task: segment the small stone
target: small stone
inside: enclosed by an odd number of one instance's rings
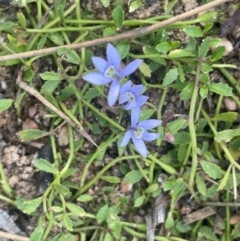
[[[237,105],[235,101],[231,98],[229,97],[225,97],[224,100],[223,100],[226,107],[226,109],[230,111],[237,110]]]
[[[9,183],[13,188],[18,182],[19,184],[19,180],[18,176],[14,175],[10,177],[9,179]]]
[[[32,129],[39,129],[38,124],[34,121],[29,118],[28,118],[23,122],[22,127],[23,130]]]
[[[65,126],[64,126],[59,130],[58,141],[59,146],[65,146],[69,144],[69,139],[68,128]]]

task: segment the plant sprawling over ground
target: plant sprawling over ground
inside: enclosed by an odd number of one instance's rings
[[[238,187],[240,180],[240,127],[239,123],[240,103],[239,61],[232,44],[237,45],[234,27],[239,18],[239,6],[232,3],[220,5],[224,0],[213,1],[218,8],[212,8],[198,15],[192,14],[191,18],[174,21],[174,16],[195,9],[197,5],[190,6],[183,2],[165,0],[155,9],[156,0],[148,4],[140,0],[131,1],[127,4],[121,1],[74,1],[58,0],[51,5],[50,1],[35,0],[17,1],[5,2],[0,14],[1,47],[0,60],[1,70],[14,73],[10,83],[5,77],[0,79],[0,131],[8,133],[9,128],[1,124],[1,118],[8,116],[8,121],[17,133],[15,138],[29,146],[36,146],[36,142],[49,146],[51,154],[45,153],[27,165],[36,167],[38,177],[36,187],[37,193],[29,199],[17,193],[17,183],[13,184],[5,170],[9,168],[5,162],[0,163],[1,190],[0,199],[14,206],[35,220],[36,224],[29,236],[31,241],[92,240],[149,240],[171,241],[198,240],[238,240],[240,227],[239,216],[235,208],[238,204]],[[35,125],[19,125],[19,120],[25,124],[25,118]],[[141,19],[143,12],[152,14]],[[0,158],[4,151],[0,144]],[[36,113],[30,114],[38,106]],[[30,147],[28,154],[34,152]]]

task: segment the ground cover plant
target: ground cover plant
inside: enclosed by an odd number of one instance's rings
[[[207,240],[238,240],[240,235],[238,186],[240,181],[240,126],[240,97],[238,35],[239,4],[232,1],[221,0],[196,2],[192,1],[134,1],[73,1],[61,0],[54,2],[29,0],[21,1],[0,1],[2,7],[0,14],[1,47],[0,60],[1,69],[0,106],[0,175],[1,179],[0,200],[0,221],[1,237],[19,240],[60,240],[104,240],[158,240],[162,241]],[[10,211],[14,207],[26,220],[26,224],[22,226],[20,221],[13,222]]]

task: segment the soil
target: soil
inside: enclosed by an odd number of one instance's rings
[[[48,111],[38,100],[26,93],[21,103],[21,107],[17,109],[12,108],[0,114],[0,159],[6,176],[12,189],[12,198],[20,198],[27,200],[38,197],[39,193],[39,174],[37,174],[34,166],[34,162],[38,156],[43,147],[50,144],[48,136],[35,142],[27,143],[23,143],[16,134],[20,130],[32,128],[50,131],[51,120],[45,117]],[[13,96],[17,99],[23,92],[17,87],[16,82],[19,67],[13,67],[0,67],[0,98],[9,98]],[[0,202],[0,209],[6,212],[24,234],[25,232],[28,237],[37,225],[38,217],[33,217],[22,213],[7,202]],[[180,101],[180,97],[176,91],[170,90],[167,95],[166,101],[164,105],[165,112],[161,114],[165,117],[171,113],[187,115],[189,111],[189,101]],[[145,18],[152,17],[164,12],[161,1],[151,0],[144,4],[143,7],[132,14],[126,13],[126,18]],[[45,57],[34,62],[35,78],[33,81],[35,89],[39,89],[42,84],[39,74],[47,70],[51,70],[56,71],[57,67],[51,58]],[[93,15],[103,19],[109,19],[109,9],[103,9],[101,5],[98,1],[82,1],[82,7],[84,11],[89,10]],[[66,132],[66,126],[64,125],[53,134],[58,144],[57,149],[65,158],[69,152],[68,147],[69,141]],[[116,144],[113,144],[106,154],[105,163],[99,163],[99,168],[96,164],[90,171],[87,178],[89,180],[95,175],[101,166],[105,164],[110,160],[116,157],[117,151]],[[182,0],[174,9],[172,14],[176,15],[194,8],[198,6],[198,2],[194,0]],[[95,105],[99,107],[101,111],[107,112],[111,118],[115,118],[119,114],[119,110],[114,108],[112,113],[107,109],[105,100],[99,97],[94,99]],[[149,90],[147,93],[150,97],[150,101],[154,106],[158,103],[162,90],[154,91]],[[132,216],[124,217],[129,220],[144,222],[144,215],[148,215],[146,211],[141,210]],[[188,40],[182,32],[173,30],[169,33],[170,38],[181,39],[182,43],[186,43]],[[77,163],[77,172],[68,179],[75,183],[79,183],[82,167]],[[226,63],[236,64],[239,67],[239,59],[238,52],[230,57],[226,56]],[[91,143],[84,142],[83,154],[90,154],[95,147]],[[232,12],[230,1],[228,4],[221,6],[219,10],[224,10],[227,19]],[[172,148],[172,144],[164,141],[159,151],[164,154],[168,150]],[[211,78],[224,82],[224,78],[218,71],[212,73]],[[238,41],[237,28],[229,37],[235,46]],[[97,123],[97,121],[90,111],[85,114],[91,123]],[[98,143],[108,131],[106,127],[105,133],[101,133],[101,135],[93,136],[93,140]],[[210,110],[215,108],[215,100],[209,97],[209,103],[207,104]],[[152,85],[160,82],[157,75],[148,80]],[[116,167],[110,170],[110,175],[119,175],[119,169]],[[7,8],[5,14],[9,11],[9,16],[17,13],[17,9]],[[92,190],[96,195],[101,185],[100,180]],[[239,69],[233,71],[234,76],[239,78],[240,73]],[[109,198],[114,202],[119,192]],[[123,192],[127,188],[123,183],[121,188]],[[0,189],[0,195],[5,195],[4,190]],[[153,148],[150,144],[148,147],[150,153]],[[137,74],[131,78],[138,80]],[[76,132],[76,140],[81,138]],[[229,107],[223,106],[227,111]],[[80,153],[79,159],[83,158]],[[81,83],[77,83],[81,88]],[[72,103],[65,103],[70,105]]]

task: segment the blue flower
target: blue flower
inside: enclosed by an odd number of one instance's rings
[[[137,151],[145,158],[147,157],[148,152],[145,145],[144,141],[152,141],[158,138],[159,137],[159,133],[152,133],[147,131],[149,130],[156,127],[161,124],[162,121],[154,119],[145,120],[138,123],[138,117],[140,116],[132,116],[131,121],[131,125],[129,129],[126,132],[124,136],[120,146],[126,146],[129,142],[131,138]]]
[[[117,50],[114,46],[109,43],[107,46],[106,53],[107,57],[107,61],[104,59],[100,57],[92,57],[92,61],[95,67],[98,71],[99,72],[95,72],[89,73],[83,76],[83,79],[93,84],[98,85],[103,85],[107,84],[111,82],[111,84],[108,96],[108,105],[113,106],[118,98],[120,90],[120,82],[121,78],[122,78],[129,75],[135,71],[140,65],[143,61],[139,59],[137,59],[131,62],[123,68],[121,70],[121,59],[119,54]]]
[[[140,112],[140,107],[144,105],[146,102],[148,98],[147,96],[143,95],[142,94],[144,87],[143,85],[133,85],[132,81],[128,80],[125,84],[122,85],[120,89],[119,104],[122,104],[126,110],[131,110],[131,117],[132,115],[137,116],[139,116]]]

